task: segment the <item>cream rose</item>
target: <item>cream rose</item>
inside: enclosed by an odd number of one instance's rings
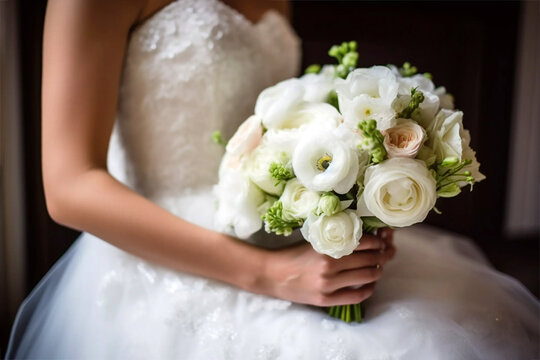
[[[227,152],[233,155],[239,156],[250,153],[252,151],[260,144],[263,134],[262,121],[260,117],[256,115],[252,115],[240,125],[236,132],[227,144],[226,149]]]
[[[317,207],[319,202],[320,196],[319,192],[309,190],[300,183],[297,178],[295,178],[288,181],[279,200],[283,203],[283,216],[285,220],[304,219],[308,217]]]
[[[426,138],[425,131],[423,128],[414,121],[406,119],[398,119],[397,125],[384,131],[384,145],[389,158],[400,157],[415,158]]]
[[[393,158],[368,168],[365,173],[364,190],[358,201],[357,212],[359,216],[375,216],[388,225],[398,227],[408,226],[423,221],[435,204],[437,198],[436,189],[436,182],[423,161],[406,158]]]
[[[301,233],[307,241],[311,243],[315,251],[332,257],[337,259],[352,253],[358,245],[362,234],[362,220],[351,210],[346,210],[330,216],[310,214],[306,221],[301,229]]]

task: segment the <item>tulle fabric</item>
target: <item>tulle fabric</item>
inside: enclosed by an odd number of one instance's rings
[[[17,317],[6,358],[73,359],[378,359],[532,359],[538,355],[539,303],[518,281],[492,269],[473,245],[466,240],[423,226],[396,231],[395,241],[399,250],[396,258],[386,266],[375,293],[365,304],[367,310],[364,323],[346,324],[330,318],[320,309],[245,292],[221,283],[161,268],[128,254],[89,234],[83,234],[26,300]]]

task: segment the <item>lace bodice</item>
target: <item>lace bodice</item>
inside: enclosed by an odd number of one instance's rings
[[[241,122],[252,114],[256,97],[261,90],[281,80],[297,75],[300,58],[299,40],[285,18],[275,11],[268,11],[259,22],[254,24],[232,8],[217,0],[179,0],[171,3],[133,30],[128,47],[122,78],[117,119],[110,144],[108,164],[110,173],[139,193],[172,211],[178,212],[173,200],[217,183],[217,173],[223,149],[211,141],[212,131],[221,130],[224,138],[230,137]]]

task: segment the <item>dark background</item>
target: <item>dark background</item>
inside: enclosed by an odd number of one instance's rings
[[[364,67],[376,64],[400,64],[409,60],[422,72],[433,73],[435,85],[443,85],[456,97],[456,106],[465,112],[465,126],[471,131],[472,143],[487,180],[477,185],[472,193],[465,191],[455,199],[442,199],[438,205],[444,215],[432,214],[428,219],[429,223],[469,236],[481,247],[495,267],[519,279],[538,296],[538,234],[525,238],[511,239],[503,233],[506,192],[512,104],[520,2],[379,2],[297,1],[292,4],[293,14],[292,23],[303,43],[303,67],[313,63],[327,63],[332,61],[326,54],[330,46],[345,40],[357,40],[359,45],[359,66]],[[78,233],[55,224],[46,213],[41,180],[40,141],[40,91],[42,31],[46,0],[20,0],[18,10],[23,108],[24,170],[26,204],[27,292],[33,287],[76,238]],[[4,349],[10,324],[2,324],[0,347]]]

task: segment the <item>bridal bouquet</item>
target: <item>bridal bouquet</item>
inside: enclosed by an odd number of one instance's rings
[[[463,126],[463,112],[454,109],[452,96],[442,87],[435,88],[429,74],[418,74],[416,68],[407,63],[401,68],[393,66],[375,66],[368,68],[356,68],[358,56],[355,41],[331,47],[329,54],[338,60],[338,65],[310,66],[303,76],[286,80],[264,90],[258,97],[253,115],[244,122],[228,142],[219,173],[219,182],[214,189],[218,202],[216,221],[218,229],[244,239],[263,228],[266,232],[287,236],[297,228],[317,252],[336,258],[351,254],[358,245],[363,232],[371,232],[380,227],[403,227],[422,222],[431,210],[438,211],[435,206],[438,198],[446,198],[458,195],[463,187],[484,179],[470,144],[470,134]],[[360,305],[330,307],[330,315],[348,321],[361,321]]]

